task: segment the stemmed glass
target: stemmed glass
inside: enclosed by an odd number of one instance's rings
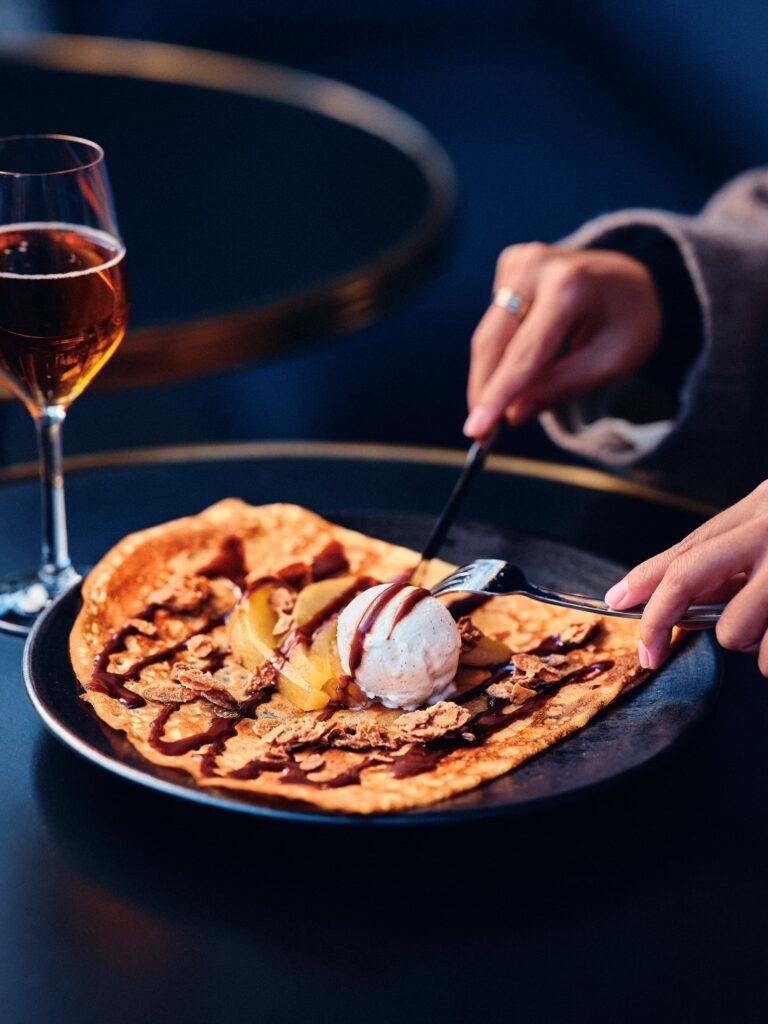
[[[26,406],[34,420],[37,433],[42,493],[42,557],[39,569],[0,579],[0,628],[19,633],[28,632],[41,610],[56,596],[79,579],[68,552],[62,471],[61,430],[69,406],[110,358],[124,336],[129,305],[124,246],[117,226],[102,148],[89,140],[60,135],[30,135],[0,138],[0,379]]]

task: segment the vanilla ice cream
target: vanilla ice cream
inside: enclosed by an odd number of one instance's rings
[[[338,619],[337,634],[339,654],[344,672],[352,676],[367,696],[380,699],[384,706],[409,710],[444,699],[455,691],[454,679],[458,666],[461,644],[458,629],[448,610],[424,590],[401,583],[377,585],[358,595],[344,610]]]

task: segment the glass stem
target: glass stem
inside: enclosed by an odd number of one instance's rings
[[[57,594],[71,584],[76,576],[69,558],[63,480],[61,430],[67,411],[58,407],[49,407],[41,410],[35,417],[39,457],[42,500],[42,554],[39,576],[49,593]]]

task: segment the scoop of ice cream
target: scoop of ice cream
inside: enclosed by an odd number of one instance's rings
[[[359,594],[341,613],[337,627],[338,648],[343,671],[352,676],[368,697],[378,697],[385,706],[412,710],[426,704],[433,704],[455,692],[454,678],[458,667],[461,643],[458,629],[448,610],[427,592],[415,587],[398,584],[380,584]]]

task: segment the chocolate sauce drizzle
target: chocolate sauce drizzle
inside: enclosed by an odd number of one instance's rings
[[[332,541],[317,555],[310,566],[303,562],[296,562],[284,567],[273,574],[268,574],[251,581],[243,591],[243,597],[247,597],[263,585],[270,583],[286,586],[296,590],[302,589],[310,583],[320,581],[349,571],[349,563],[339,543]]]
[[[256,779],[264,772],[280,772],[280,784],[299,784],[325,790],[359,784],[364,769],[387,764],[390,777],[401,779],[429,772],[452,751],[481,744],[485,738],[541,704],[550,693],[569,683],[587,682],[606,672],[615,664],[608,659],[585,665],[551,683],[538,685],[536,696],[511,712],[506,710],[510,702],[488,697],[488,708],[476,714],[462,729],[459,736],[415,745],[394,759],[373,754],[327,780],[313,780],[295,759],[269,761],[256,758],[228,775],[236,779]],[[95,659],[89,688],[113,697],[132,710],[144,706],[146,700],[123,684],[137,679],[144,668],[174,658],[192,636],[209,632],[227,620],[228,612],[207,618],[200,627],[179,641],[137,660],[124,672],[111,672],[107,668],[111,656],[124,647],[126,639],[140,630],[132,621],[114,632]],[[180,756],[206,747],[200,758],[201,772],[208,777],[216,775],[216,760],[244,717],[252,717],[255,707],[271,698],[271,690],[235,704],[231,717],[215,717],[207,730],[176,740],[162,739],[169,718],[181,705],[175,702],[164,707],[151,722],[147,741],[165,756]],[[225,539],[218,555],[198,573],[203,576],[227,578],[246,594],[266,582],[287,582],[287,575],[264,577],[246,589],[247,570],[241,538],[233,536]],[[310,642],[317,631],[344,608],[359,593],[376,584],[372,578],[362,577],[345,589],[299,629],[294,630],[287,649],[279,648],[274,652],[278,661],[287,657],[292,643]],[[410,583],[412,571],[399,576],[368,606],[353,635],[349,663],[353,674],[362,661],[365,639],[389,603]],[[302,565],[291,566],[317,581],[349,570],[349,564],[340,544],[332,541],[314,560],[310,569]],[[483,682],[455,699],[462,704],[514,672],[514,662],[496,667]],[[489,599],[483,595],[470,595],[447,606],[455,619],[469,614]],[[348,706],[344,695],[355,685],[353,675],[339,679],[338,698],[319,714],[318,721],[328,720],[339,706]],[[430,592],[417,587],[404,600],[394,619],[391,632]],[[569,651],[580,645],[564,642],[554,634],[529,653],[542,654]],[[158,606],[149,603],[131,618],[149,622]],[[215,652],[208,660],[210,668],[222,666],[226,652]]]
[[[123,672],[111,672],[107,668],[110,656],[123,648],[125,639],[139,631],[135,625],[129,623],[114,632],[95,659],[88,689],[103,693],[119,701],[131,710],[144,706],[146,702],[139,694],[127,688],[124,683],[138,679],[141,671],[151,665],[170,660],[185,647],[191,636],[209,632],[224,622],[228,613],[223,613],[206,619],[200,627],[173,644],[139,659]],[[147,621],[155,609],[154,605],[146,605],[134,618]]]
[[[388,772],[393,778],[406,778],[432,770],[446,756],[457,749],[479,746],[486,738],[518,718],[537,710],[551,693],[568,684],[590,681],[612,668],[614,664],[613,660],[606,659],[582,667],[551,683],[540,684],[537,688],[537,694],[514,710],[508,712],[509,701],[490,697],[488,710],[480,711],[462,727],[460,735],[451,739],[443,738],[428,744],[417,745],[396,760]],[[486,688],[510,674],[510,666],[505,666],[503,670],[493,674],[481,685]]]
[[[201,768],[204,775],[216,775],[215,766],[216,759],[223,750],[226,740],[237,732],[238,723],[253,716],[254,709],[270,697],[271,693],[265,692],[241,701],[237,707],[237,717],[214,719],[208,730],[170,742],[162,738],[166,722],[179,705],[168,705],[152,722],[148,739],[157,751],[170,756],[186,754],[208,744],[209,748],[201,759]],[[358,593],[374,585],[377,581],[364,577],[350,585],[339,595],[315,613],[300,629],[296,630],[292,643],[303,639],[310,641],[315,632],[327,623]],[[333,551],[327,554],[325,563],[321,566],[321,571],[338,571],[349,563],[344,558],[342,567],[338,552]],[[288,649],[280,646],[275,652],[275,666],[278,670],[288,655]],[[267,582],[261,579],[256,585]],[[295,762],[286,762],[295,766]],[[177,648],[183,647],[183,642]],[[274,762],[264,762],[270,765]]]
[[[350,565],[342,546],[338,541],[331,541],[314,559],[311,566],[312,580],[318,581],[348,572]]]
[[[229,734],[222,732],[208,745],[206,749],[199,757],[199,763],[201,774],[205,777],[212,777],[217,775],[216,766],[217,758],[224,750]],[[233,724],[237,726],[237,720]]]
[[[391,777],[397,779],[412,777],[433,770],[446,755],[455,747],[430,745],[430,746],[420,744],[414,746],[404,754],[397,757],[391,765],[388,772]]]
[[[197,571],[198,575],[208,578],[227,578],[241,591],[245,590],[248,570],[245,561],[244,545],[240,537],[234,536],[227,536],[222,542],[219,553],[205,566]]]
[[[539,645],[527,652],[534,655],[563,654],[574,650],[579,647],[586,641],[587,637],[581,639],[576,641],[564,641],[559,634],[553,634],[543,640]],[[591,629],[590,635],[594,632]]]
[[[271,695],[270,691],[254,696],[236,705],[237,715],[226,719],[215,719],[208,730],[182,740],[169,742],[162,740],[162,733],[166,722],[178,704],[170,705],[162,710],[150,725],[149,743],[163,754],[180,755],[210,744],[209,748],[201,757],[201,769],[203,774],[210,777],[216,774],[214,762],[223,749],[227,739],[235,734],[238,723],[245,717],[252,717],[255,707],[269,699]],[[310,641],[315,632],[328,621],[359,592],[376,582],[362,577],[322,608],[306,623],[294,632],[294,636],[290,643],[277,649],[273,661],[278,670],[287,657],[291,646],[303,639]],[[273,762],[260,762],[260,770],[275,770]],[[284,763],[296,766],[294,761]],[[338,558],[334,564],[339,565]]]
[[[169,660],[184,648],[191,636],[209,632],[224,622],[228,613],[212,617],[208,617],[200,627],[179,641],[139,659],[123,672],[111,672],[107,667],[111,656],[124,648],[126,638],[139,632],[137,625],[130,621],[113,633],[94,660],[89,689],[103,693],[117,700],[130,709],[140,708],[146,703],[141,696],[128,688],[123,684],[137,679],[143,669],[155,664]],[[208,578],[220,577],[228,579],[242,590],[245,586],[246,567],[242,540],[236,536],[229,536],[222,541],[220,551],[209,564],[198,570],[198,575]],[[132,620],[151,621],[153,614],[160,606],[150,602],[132,616]],[[209,664],[212,671],[221,666],[224,656],[213,654]]]
[[[396,779],[408,778],[431,771],[450,753],[462,748],[479,746],[486,738],[518,718],[542,705],[551,692],[569,683],[588,681],[609,670],[615,664],[610,659],[585,666],[552,683],[541,685],[539,694],[511,712],[506,711],[509,701],[489,699],[489,708],[475,715],[462,729],[458,737],[441,739],[427,744],[417,744],[393,759],[370,755],[357,764],[329,779],[320,781],[309,779],[308,774],[295,761],[269,762],[268,770],[281,772],[280,783],[308,785],[321,789],[331,789],[359,784],[362,771],[375,765],[388,764],[388,775]],[[253,761],[232,775],[237,778],[257,778],[265,762]],[[493,676],[485,683],[486,687],[491,685]],[[533,700],[537,705],[531,707]]]
[[[388,585],[371,603],[360,619],[353,634],[350,646],[349,663],[350,670],[353,676],[360,665],[363,657],[365,639],[386,607],[409,583],[402,580],[398,580]]]
[[[169,660],[182,650],[192,636],[209,632],[224,622],[228,613],[206,618],[202,625],[179,641],[139,659],[123,672],[111,672],[107,667],[111,656],[124,648],[126,638],[139,632],[137,625],[130,621],[113,633],[94,660],[89,689],[103,693],[117,700],[130,709],[136,709],[145,705],[145,700],[137,693],[127,688],[124,683],[137,680],[142,670],[152,665]],[[198,571],[198,575],[208,578],[227,578],[241,590],[245,587],[246,568],[243,541],[237,536],[228,536],[222,541],[219,553],[206,565]],[[160,606],[150,602],[132,616],[132,620],[151,621],[153,614]],[[209,660],[209,670],[214,671],[222,665],[225,654],[221,652],[213,654]]]
[[[180,704],[176,703],[165,706],[151,723],[148,737],[148,741],[153,748],[168,756],[180,756],[190,752],[210,743],[221,742],[222,749],[225,741],[235,734],[237,724],[241,718],[224,718],[216,717],[206,731],[181,738],[175,741],[167,741],[162,739],[164,728],[171,715],[180,708]]]
[[[488,708],[479,712],[462,728],[459,736],[439,739],[425,744],[416,744],[404,753],[393,758],[382,758],[372,754],[348,769],[326,780],[314,780],[294,759],[267,761],[256,758],[229,774],[231,778],[253,780],[265,772],[279,772],[281,784],[299,784],[321,789],[331,789],[359,784],[362,771],[375,765],[388,764],[388,775],[396,779],[412,777],[433,770],[445,756],[459,749],[479,746],[486,738],[518,718],[538,709],[550,694],[567,684],[587,682],[608,671],[615,663],[607,659],[583,666],[551,683],[540,684],[537,695],[511,711],[507,711],[509,701],[490,697]],[[497,668],[481,685],[480,692],[514,672],[514,663]],[[325,720],[322,714],[318,720]]]
[[[389,636],[391,637],[395,627],[408,616],[413,609],[422,601],[426,598],[431,596],[429,591],[423,588],[414,588],[413,592],[407,595],[397,611],[393,621]]]
[[[200,759],[202,774],[209,777],[216,774],[215,767],[216,758],[223,750],[227,740],[236,734],[238,724],[244,718],[253,716],[254,708],[270,699],[271,692],[257,694],[234,705],[235,714],[229,717],[215,717],[207,730],[176,741],[166,741],[162,739],[163,730],[171,714],[181,706],[177,703],[168,705],[162,709],[150,725],[148,741],[158,751],[169,756],[180,756],[207,745],[207,749]]]
[[[399,575],[375,598],[361,617],[354,631],[350,645],[349,664],[353,678],[363,659],[365,639],[389,604],[408,586],[414,570],[410,570]],[[408,616],[421,601],[430,596],[430,591],[416,586],[405,598],[395,614],[389,634],[390,638],[395,627]]]
[[[124,646],[124,642],[127,637],[138,632],[138,627],[130,622],[114,632],[94,660],[89,689],[100,692],[120,701],[127,707],[132,709],[144,706],[145,702],[141,696],[122,685],[128,678],[128,673],[116,673],[106,670],[110,657]],[[139,620],[149,621],[155,608],[151,603],[141,609],[133,618]]]
[[[252,780],[257,778],[264,772],[279,772],[281,784],[297,784],[309,786],[319,789],[334,789],[359,784],[362,771],[375,765],[391,763],[391,759],[370,754],[360,762],[326,780],[313,780],[305,770],[294,760],[263,761],[257,758],[252,760],[239,769],[229,773],[228,777],[243,780]]]
[[[184,648],[192,636],[207,633],[225,622],[229,612],[207,618],[202,625],[179,641],[136,660],[129,668],[121,672],[108,671],[111,656],[124,648],[126,639],[140,631],[134,620],[150,621],[158,605],[151,602],[139,610],[130,621],[113,633],[94,660],[89,688],[118,700],[131,710],[145,706],[146,702],[141,695],[129,689],[125,683],[138,679],[143,669],[171,659]],[[245,717],[252,717],[255,707],[269,699],[271,693],[259,694],[235,704],[236,714],[230,717],[215,717],[207,730],[175,741],[163,740],[162,735],[169,718],[180,706],[178,702],[165,706],[150,723],[148,742],[160,752],[168,756],[179,756],[205,746],[209,747],[200,760],[204,775],[215,775],[215,759],[222,751],[227,739],[235,735],[238,723]],[[243,542],[238,536],[224,538],[219,553],[211,562],[198,570],[198,574],[207,578],[227,578],[242,591],[246,590],[247,569]],[[364,577],[359,580],[317,613],[300,631],[303,637],[310,640],[316,630],[338,612],[355,594],[377,582]],[[312,578],[319,580],[347,570],[350,566],[340,544],[332,542],[317,556],[312,565]],[[217,650],[206,660],[211,672],[222,667],[227,652]],[[277,577],[266,577],[253,583],[248,591],[268,581],[285,582]]]

